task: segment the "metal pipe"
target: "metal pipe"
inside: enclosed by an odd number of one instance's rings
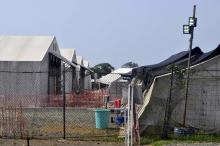
[[[162,137],[163,139],[167,139],[168,137],[168,128],[171,114],[170,105],[172,96],[173,84],[174,67],[174,66],[173,64],[171,70],[170,84],[170,88],[169,97],[168,97],[166,102],[165,113],[163,126],[163,130]]]
[[[134,89],[132,85],[131,87],[131,98],[130,96],[131,100],[131,124],[130,122],[131,126],[130,124],[131,128],[130,126],[131,132],[130,130],[131,134],[130,132],[131,138],[131,144],[129,145],[133,146],[133,132],[134,126],[133,128],[134,124],[134,114],[133,116],[134,111],[134,107],[133,94],[133,89]]]
[[[66,136],[66,102],[65,87],[65,63],[63,63],[63,137],[65,140]]]
[[[183,125],[185,128],[186,120],[186,111],[188,96],[189,85],[190,75],[189,77],[191,58],[191,53],[193,42],[193,38],[194,26],[190,26],[192,30],[190,34],[191,34],[191,36],[189,42],[190,42],[189,45],[189,54],[188,58],[187,73],[186,85],[185,98],[184,112],[183,119]],[[194,5],[193,14],[193,18],[195,18],[196,9],[196,5]]]
[[[127,146],[131,145],[130,144],[130,94],[131,96],[130,91],[131,87],[129,83],[128,90],[128,114],[127,127],[127,140],[126,138]]]

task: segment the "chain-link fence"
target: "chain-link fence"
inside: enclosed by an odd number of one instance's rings
[[[219,93],[220,83],[219,59],[214,59],[212,60],[195,66],[190,69],[190,75],[188,87],[187,87],[186,84],[186,70],[177,66],[173,66],[173,70],[168,74],[161,75],[156,77],[150,86],[147,90],[144,95],[144,103],[141,107],[139,113],[139,120],[141,132],[143,135],[150,134],[152,135],[167,136],[166,134],[176,135],[182,135],[193,134],[197,135],[206,134],[213,134],[218,135],[220,132],[220,120],[219,118],[220,106],[219,102],[220,92]],[[188,88],[188,93],[186,93],[186,88]]]
[[[112,114],[119,115],[122,113],[110,109],[110,115],[107,121],[109,126],[102,128],[96,126],[96,117],[95,115],[96,109],[106,109],[106,104],[103,99],[103,97],[108,97],[110,93],[105,90],[98,89],[94,90],[90,89],[85,90],[83,87],[84,78],[87,76],[82,72],[78,73],[75,69],[66,64],[53,70],[36,72],[32,71],[25,72],[17,71],[0,71],[0,136],[12,138],[69,138],[67,137],[76,138],[87,138],[107,137],[111,136],[117,138],[121,132],[119,127],[112,118]],[[109,102],[108,106],[113,104]]]
[[[195,68],[190,71],[190,76],[188,88],[188,93],[186,96],[186,87],[181,87],[176,85],[176,89],[172,92],[173,98],[171,102],[171,122],[175,123],[184,124],[183,126],[190,127],[195,130],[197,134],[218,134],[220,126],[219,121],[220,120],[218,114],[220,110],[219,101],[219,95],[220,97],[219,88],[220,76],[219,71],[215,69]],[[185,118],[184,116],[185,113]]]

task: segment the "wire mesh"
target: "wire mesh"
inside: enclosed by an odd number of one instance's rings
[[[189,84],[189,91],[186,109],[186,126],[191,127],[195,129],[200,133],[213,134],[218,133],[220,125],[217,124],[219,120],[218,117],[219,107],[218,103],[219,97],[219,82],[220,80],[218,71],[214,71],[210,72],[210,71],[203,69],[202,71],[201,69],[198,71],[192,70],[190,79]],[[185,102],[184,92],[185,88],[176,87],[173,92],[173,112],[174,112],[172,116],[173,116],[172,120],[180,124],[180,126],[183,120],[182,118],[184,107],[182,103]],[[177,98],[178,96],[178,99],[174,99]],[[179,102],[176,101],[178,100]]]
[[[206,62],[193,66],[190,70],[190,74],[188,90],[188,95],[186,107],[186,114],[185,125],[183,124],[184,118],[184,114],[186,98],[186,77],[185,68],[181,68],[180,66],[174,66],[173,73],[173,79],[171,73],[160,75],[155,77],[152,82],[148,86],[144,93],[144,104],[140,106],[139,117],[139,121],[140,131],[142,135],[147,136],[164,136],[164,131],[168,133],[169,138],[180,137],[187,139],[187,135],[188,136],[213,135],[219,136],[220,132],[220,122],[219,116],[220,108],[219,104],[220,90],[220,71],[219,56]],[[169,111],[167,112],[167,107],[169,107]],[[169,120],[168,124],[167,125],[166,120]],[[168,99],[171,98],[168,103]]]
[[[65,137],[78,138],[93,138],[107,136],[105,137],[111,136],[118,137],[120,129],[117,125],[113,126],[110,128],[96,128],[95,108],[105,108],[105,104],[102,97],[110,96],[108,91],[103,89],[94,89],[96,90],[89,89],[85,90],[82,84],[90,82],[85,80],[87,76],[80,73],[78,75],[76,70],[67,65],[65,65],[51,71],[42,71],[38,72],[34,71],[23,72],[19,71],[0,71],[0,136],[11,138],[23,138],[27,137],[34,138],[61,138]],[[111,122],[110,116],[107,122]],[[63,100],[65,95],[65,101]]]

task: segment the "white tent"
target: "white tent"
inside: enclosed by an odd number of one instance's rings
[[[101,78],[97,80],[97,82],[101,82],[100,83],[109,85],[114,82],[120,80],[120,82],[121,82],[125,81],[122,79],[122,75],[126,75],[131,74],[132,68],[121,68],[117,69],[106,75],[101,77]]]

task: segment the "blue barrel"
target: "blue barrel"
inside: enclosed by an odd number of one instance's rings
[[[109,109],[96,109],[95,112],[96,128],[100,128],[98,129],[103,128],[108,128],[109,121],[110,111]]]

